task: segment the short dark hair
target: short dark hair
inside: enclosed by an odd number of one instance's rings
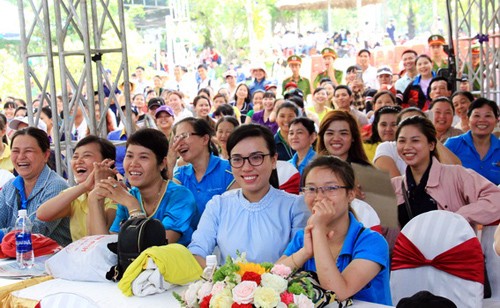
[[[371,56],[371,52],[367,49],[362,49],[356,54],[359,56],[363,53],[365,52],[368,53],[369,56]]]
[[[292,120],[289,125],[290,127],[294,124],[301,124],[305,127],[309,134],[315,133],[316,131],[316,129],[315,122],[309,118],[301,116],[302,117],[298,117]]]
[[[337,85],[339,86],[335,87],[334,92],[334,96],[338,90],[342,90],[342,89],[346,90],[349,96],[352,96],[352,90],[346,85]]]
[[[234,111],[233,106],[232,106],[228,104],[220,104],[213,113],[213,116],[218,116],[222,115],[227,116],[235,116],[235,112]]]
[[[204,64],[200,64],[199,66],[198,64],[197,70],[201,68],[205,69],[206,71],[208,69],[206,65]]]
[[[148,128],[142,128],[128,137],[126,144],[127,149],[131,145],[138,145],[146,148],[150,150],[154,153],[157,160],[157,165],[160,165],[161,163],[168,154],[168,150],[169,144],[167,137],[160,131],[156,129]],[[167,180],[166,168],[160,171],[163,178]]]
[[[109,140],[93,135],[88,135],[82,139],[76,144],[75,149],[75,150],[85,145],[94,143],[99,145],[100,149],[100,152],[103,159],[109,159],[116,160],[116,148]]]
[[[485,98],[480,97],[473,101],[469,107],[467,114],[468,118],[471,115],[473,110],[479,108],[480,108],[486,105],[490,107],[493,111],[495,118],[499,119],[498,118],[500,113],[498,105],[493,101]]]
[[[19,136],[25,136],[25,135],[33,137],[36,141],[42,152],[46,153],[44,152],[50,151],[50,141],[46,132],[40,129],[33,127],[26,127],[26,128],[19,130],[16,131],[12,137],[10,147],[11,147],[11,149],[15,139]]]
[[[406,54],[411,53],[415,55],[416,56],[418,56],[418,54],[415,50],[411,49],[408,49],[404,51],[403,52],[401,56],[401,57]]]
[[[454,106],[452,102],[448,97],[442,96],[434,99],[433,100],[431,103],[430,108],[430,110],[432,110],[435,104],[441,102],[445,102],[449,104],[451,107],[454,115],[455,111]]]

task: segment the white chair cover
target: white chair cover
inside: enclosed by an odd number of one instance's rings
[[[40,307],[43,308],[73,307],[74,308],[93,308],[98,307],[97,303],[91,299],[85,296],[72,293],[60,292],[62,293],[57,293],[49,295],[43,298],[40,302]]]
[[[358,199],[354,199],[351,203],[351,206],[355,213],[357,218],[366,228],[371,228],[376,226],[380,226],[380,219],[378,215],[374,209],[369,204],[364,201]]]
[[[496,255],[496,254],[493,248],[494,236],[495,231],[498,226],[483,226],[482,231],[481,239],[481,243],[485,257],[486,265],[487,272],[491,288],[492,294],[491,298],[496,300],[500,300],[500,257]]]
[[[391,290],[393,303],[397,304],[401,298],[412,296],[419,291],[426,290],[436,295],[445,297],[451,300],[459,307],[467,307],[476,308],[482,306],[483,292],[483,284],[454,276],[430,266],[421,266],[423,267],[396,270],[391,272]],[[431,260],[440,254],[476,236],[474,231],[469,224],[462,216],[448,211],[436,210],[419,215],[410,221],[401,231],[421,252],[427,260]],[[458,261],[466,263],[467,259]]]

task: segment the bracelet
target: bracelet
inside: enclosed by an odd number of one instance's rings
[[[135,209],[134,209],[130,211],[129,212],[130,217],[131,216],[135,213],[138,212],[142,212],[142,210],[137,208]]]
[[[297,264],[294,259],[294,254],[291,255],[291,259],[293,263],[293,265],[294,265],[296,269],[300,268]]]
[[[142,212],[138,213],[134,213],[134,214],[129,216],[129,219],[138,218],[138,217],[142,217],[146,218],[146,214]]]

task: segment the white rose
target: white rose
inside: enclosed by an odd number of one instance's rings
[[[188,307],[194,307],[198,304],[198,300],[197,295],[198,291],[201,287],[204,281],[203,280],[199,280],[194,283],[190,284],[188,288],[185,292],[184,295],[184,299]]]
[[[239,304],[247,304],[252,303],[255,291],[257,287],[257,283],[254,281],[243,281],[233,288],[232,293],[232,297],[233,301]]]
[[[212,283],[207,281],[205,281],[199,289],[197,293],[198,300],[201,302],[203,299],[205,297],[211,294],[212,287]]]
[[[301,295],[294,295],[294,302],[298,307],[299,308],[314,308],[314,305],[312,301],[305,295],[303,294],[299,294]]]
[[[272,288],[280,294],[286,290],[288,285],[288,284],[287,280],[277,275],[272,274],[268,273],[265,273],[261,275],[262,280],[261,281],[261,286],[266,287]]]
[[[224,290],[215,295],[211,298],[209,306],[212,308],[225,308],[230,307],[233,303],[231,293],[228,289],[224,289]]]

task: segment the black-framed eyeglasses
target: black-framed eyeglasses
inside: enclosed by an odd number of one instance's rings
[[[320,190],[324,195],[335,195],[338,190],[343,189],[348,189],[351,187],[345,186],[332,185],[330,186],[322,186],[318,187],[310,186],[301,187],[300,192],[307,196],[316,196]]]
[[[187,132],[183,132],[185,133],[182,133],[173,137],[173,141],[175,142],[179,140],[187,140],[190,136],[194,135],[195,136],[199,136],[202,134]]]
[[[234,168],[240,168],[244,166],[245,160],[248,160],[249,164],[254,167],[262,165],[264,160],[264,157],[272,154],[268,153],[268,154],[255,153],[246,157],[240,156],[233,156],[229,158],[230,165]]]

